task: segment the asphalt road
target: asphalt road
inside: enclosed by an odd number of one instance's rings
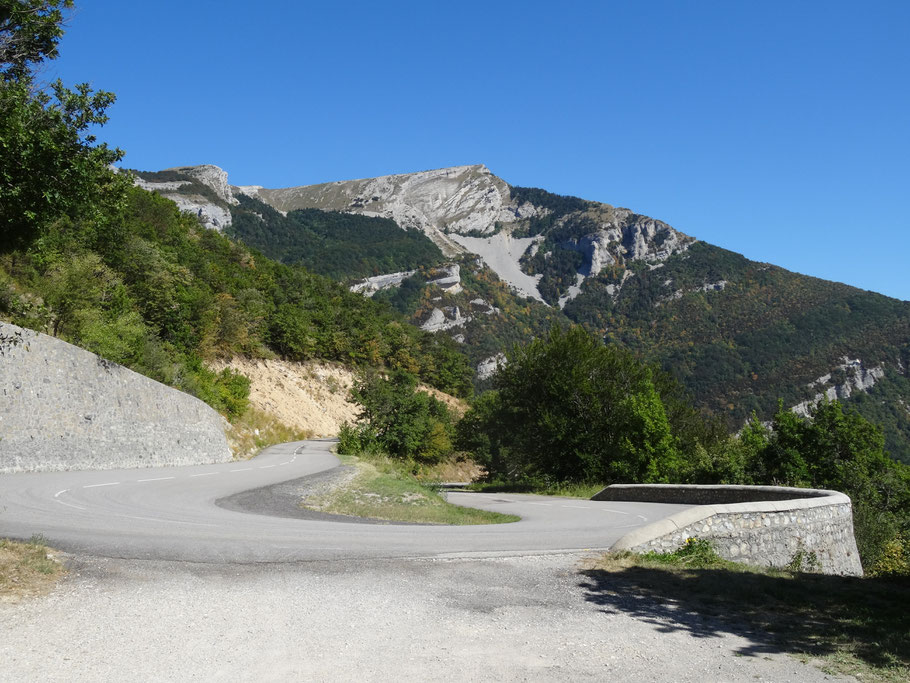
[[[204,466],[0,475],[0,537],[27,538],[40,533],[51,545],[70,552],[115,558],[231,563],[284,562],[343,559],[499,556],[605,549],[630,530],[685,508],[679,505],[608,502],[512,494],[449,493],[450,502],[521,516],[520,523],[463,527],[366,524],[254,514],[218,506],[215,501],[246,491],[312,475],[336,467],[339,461],[329,452],[333,440],[314,440],[272,446],[253,460]]]

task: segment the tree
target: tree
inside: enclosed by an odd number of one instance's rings
[[[484,463],[492,476],[513,480],[538,479],[613,482],[667,481],[674,478],[681,466],[675,437],[653,378],[653,370],[620,348],[605,345],[578,326],[565,331],[554,326],[549,337],[512,350],[505,365],[495,376],[496,397],[479,401],[465,419],[470,427],[459,430],[459,446],[476,448],[487,457]]]
[[[351,398],[362,408],[358,417],[362,424],[359,439],[361,448],[373,444],[393,457],[436,462],[451,451],[451,420],[448,410],[444,404],[426,393],[417,390],[417,381],[414,376],[402,371],[394,371],[386,377],[376,373],[369,374],[356,384],[351,391]]]
[[[58,41],[62,37],[63,10],[72,8],[73,4],[72,0],[0,0],[0,77],[5,81],[17,81],[29,78],[32,68],[43,60],[56,58]]]
[[[130,179],[113,171],[109,166],[122,157],[122,152],[97,141],[91,130],[107,121],[105,111],[115,99],[112,93],[102,91],[94,92],[85,82],[69,90],[59,79],[46,88],[39,88],[33,71],[42,60],[55,58],[63,20],[62,9],[72,7],[70,0],[0,0],[0,163],[0,248],[22,247],[36,237],[40,230],[61,217],[90,222],[94,228],[84,234],[90,240],[93,233],[101,240],[112,210],[122,202]]]

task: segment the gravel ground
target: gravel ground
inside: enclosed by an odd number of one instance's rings
[[[623,609],[622,600],[602,600],[604,587],[592,588],[578,572],[580,558],[569,554],[495,559],[348,561],[255,565],[219,565],[69,557],[69,575],[51,595],[17,604],[0,604],[0,681],[298,681],[302,680],[541,681],[557,680],[813,682],[836,679],[752,639],[685,618],[645,618]]]

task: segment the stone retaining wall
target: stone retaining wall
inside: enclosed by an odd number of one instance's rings
[[[100,469],[196,464],[231,461],[232,457],[224,433],[225,420],[209,406],[199,400],[55,338],[0,322],[0,472]]]
[[[618,541],[612,549],[638,552],[675,550],[692,537],[711,540],[720,555],[727,559],[760,566],[785,567],[801,552],[805,569],[813,556],[822,574],[863,575],[854,537],[851,500],[845,495],[834,491],[777,487],[666,485],[613,485],[594,495],[593,500],[615,500],[691,504],[695,506],[629,533]]]

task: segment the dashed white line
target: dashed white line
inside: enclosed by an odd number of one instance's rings
[[[278,466],[280,466],[290,464],[290,462],[289,461],[285,461],[287,462],[279,463]]]
[[[108,486],[119,485],[120,482],[107,482],[109,483],[104,483],[89,485],[84,485],[82,488],[86,489],[87,488],[103,487]]]
[[[544,503],[529,502],[528,504],[532,505],[545,506],[552,506],[552,504]]]
[[[274,467],[276,465],[263,465],[265,466],[260,466],[259,469],[265,469]]]
[[[137,480],[137,482],[149,482],[154,481],[171,480],[176,478],[173,476],[169,476],[167,477],[150,478]]]
[[[623,511],[615,510],[604,508],[598,508],[602,511],[609,513],[611,513],[623,515],[630,515],[633,513]],[[643,519],[645,519],[645,518],[638,515]]]
[[[566,508],[581,509],[586,509],[584,510],[591,509],[591,508],[583,506],[566,505],[562,505],[561,507]]]
[[[58,498],[60,495],[68,491],[70,489],[64,489],[60,491],[58,491],[55,495],[54,493],[54,498]]]
[[[243,468],[233,469],[229,471],[231,472],[235,472],[248,471],[254,469],[250,467],[251,468]]]
[[[202,473],[190,475],[188,476],[192,477],[196,477],[211,476],[219,474],[219,472],[209,472],[207,473]]]

